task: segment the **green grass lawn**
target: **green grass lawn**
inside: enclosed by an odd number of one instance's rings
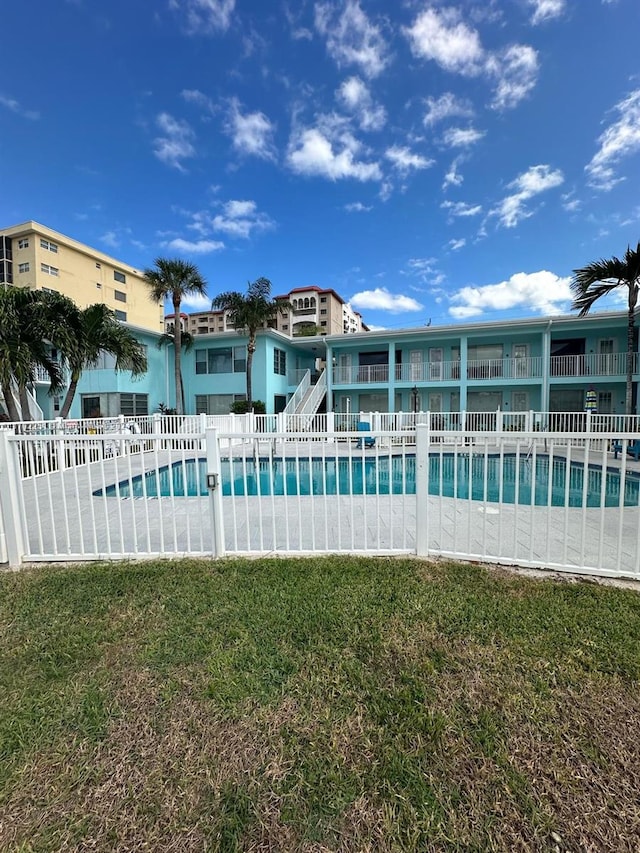
[[[474,566],[416,561],[335,557],[293,560],[121,563],[38,569],[0,576],[0,850],[23,851],[479,851],[640,851],[640,593],[593,584],[538,580]]]

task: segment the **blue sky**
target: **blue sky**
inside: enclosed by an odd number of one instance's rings
[[[28,17],[16,2],[3,9],[3,60],[0,78],[0,226],[34,219],[142,269],[160,255],[193,259],[207,280],[210,297],[266,275],[277,294],[310,284],[336,289],[374,327],[392,328],[559,313],[568,310],[570,271],[597,258],[619,255],[640,239],[640,64],[637,45],[640,21],[639,0],[461,0],[457,3],[368,0],[107,0],[33,0]]]

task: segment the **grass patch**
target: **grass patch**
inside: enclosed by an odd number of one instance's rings
[[[30,851],[60,849],[416,851],[500,851],[549,849],[640,850],[640,597],[637,592],[592,584],[536,580],[475,566],[339,557],[296,560],[124,563],[38,569],[0,576],[0,848]]]

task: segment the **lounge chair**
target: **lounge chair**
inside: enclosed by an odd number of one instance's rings
[[[627,453],[633,457],[637,462],[640,458],[640,439],[633,440],[629,440],[627,446]],[[617,441],[613,443],[612,448],[614,452],[614,458],[618,459],[618,454],[622,452],[623,446],[621,442]]]
[[[357,440],[356,447],[359,448],[371,448],[375,446],[376,440],[372,435],[363,435]],[[359,422],[357,426],[358,432],[368,432],[371,430],[371,426],[369,422]]]

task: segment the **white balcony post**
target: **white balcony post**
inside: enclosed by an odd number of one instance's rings
[[[222,476],[217,428],[206,429],[205,436],[207,472],[207,484],[209,495],[209,502],[212,530],[212,553],[214,557],[219,558],[224,556],[225,552],[222,494]]]
[[[429,510],[428,506],[429,498],[429,460],[430,428],[428,423],[416,425],[416,554],[420,557],[428,557],[429,541]]]
[[[9,439],[11,433],[7,430],[0,430],[0,515],[2,519],[0,531],[4,531],[6,551],[10,568],[18,568],[21,564],[26,550],[25,545],[27,540],[24,517],[20,511],[19,493],[20,485],[20,479],[19,466],[17,462],[15,448],[11,446]]]
[[[504,430],[503,416],[503,412],[499,408],[496,413],[496,433],[502,433]]]

